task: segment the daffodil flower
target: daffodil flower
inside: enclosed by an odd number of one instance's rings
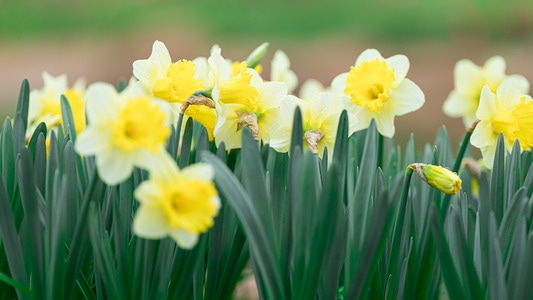
[[[167,102],[169,109],[173,114],[173,121],[176,121],[178,116],[182,111],[182,107],[190,98],[196,92],[207,89],[206,83],[210,81],[204,77],[206,73],[206,64],[202,64],[200,59],[192,61],[183,59],[173,63],[169,53],[165,45],[159,41],[155,41],[152,48],[152,52],[149,58],[144,60],[138,60],[133,63],[133,72],[135,77],[139,80],[139,84],[146,89],[148,93]],[[186,109],[184,113],[202,124],[207,130],[210,138],[212,138],[216,116],[213,104],[208,106],[202,105],[187,105]],[[197,68],[195,61],[202,65]]]
[[[86,124],[85,113],[85,103],[84,99],[85,91],[85,81],[82,79],[78,79],[72,88],[68,88],[67,77],[65,74],[55,77],[44,71],[42,75],[44,83],[43,89],[37,90],[30,91],[30,98],[28,115],[29,123],[27,134],[29,137],[41,122],[44,122],[49,130],[56,130],[58,125],[62,124],[61,95],[64,95],[67,99],[71,108],[77,133],[84,129]]]
[[[376,121],[377,129],[383,136],[391,137],[395,134],[394,118],[419,109],[425,101],[424,95],[420,88],[413,82],[405,77],[409,68],[409,61],[405,55],[395,55],[385,59],[376,49],[367,49],[357,59],[355,65],[351,67],[349,72],[338,75],[332,82],[332,91],[338,94],[346,96],[349,100],[348,110],[352,111],[358,118],[357,130],[367,129],[372,119]]]
[[[241,130],[243,126],[249,127],[256,139],[269,142],[271,133],[275,131],[278,125],[277,118],[281,101],[287,94],[287,88],[285,83],[279,82],[264,82],[256,71],[246,67],[246,62],[240,63],[240,72],[236,75],[225,81],[220,81],[213,90],[213,98],[217,104],[217,110],[218,116],[214,131],[215,139],[217,144],[224,142],[227,149],[240,148],[242,144],[241,139]]]
[[[133,222],[133,232],[140,237],[151,239],[160,239],[168,236],[175,240],[178,246],[187,249],[191,249],[196,245],[199,235],[207,231],[212,225],[220,207],[220,200],[213,181],[214,173],[212,166],[201,163],[189,166],[180,171],[175,163],[168,155],[162,163],[153,165],[149,173],[149,179],[140,184],[133,194],[140,203]]]
[[[305,147],[322,157],[326,147],[331,152],[334,148],[340,116],[345,107],[345,102],[340,99],[333,94],[326,92],[322,92],[307,100],[303,100],[291,95],[287,96],[281,103],[279,121],[281,125],[274,133],[270,141],[270,146],[279,152],[289,152],[294,112],[297,106],[301,109],[302,123],[304,134],[303,138]],[[353,114],[348,112],[349,129],[348,136],[352,134],[357,127],[357,117]]]
[[[113,185],[118,184],[130,175],[134,167],[147,168],[159,160],[165,152],[165,145],[170,132],[170,127],[169,117],[162,108],[162,104],[147,94],[136,85],[131,85],[119,94],[112,85],[105,83],[95,83],[87,89],[86,97],[87,101],[86,110],[89,123],[86,129],[79,134],[76,140],[75,149],[82,155],[95,155],[97,171],[99,176],[106,184]]]
[[[296,74],[290,68],[290,62],[288,56],[281,50],[277,50],[271,62],[271,81],[282,82],[286,83],[289,94],[297,87],[298,81]]]
[[[503,80],[494,94],[487,84],[481,91],[480,103],[475,116],[480,120],[473,132],[470,140],[471,144],[480,149],[482,153],[484,165],[491,169],[493,164],[496,147],[499,134],[502,133],[506,141],[505,146],[506,150],[510,152],[515,141],[518,140],[523,150],[529,150],[533,145],[533,103],[530,96],[522,94],[522,82],[514,78]]]
[[[529,90],[529,83],[525,77],[518,75],[511,75],[509,76],[505,74],[506,64],[505,60],[500,56],[495,56],[488,59],[483,66],[478,66],[470,60],[464,59],[457,62],[454,69],[454,88],[450,93],[443,106],[444,113],[451,117],[461,117],[467,129],[476,119],[476,112],[480,103],[480,97],[482,88],[487,85],[492,92],[496,92],[497,88],[505,79],[512,78],[516,80],[515,86],[522,94],[527,94]]]

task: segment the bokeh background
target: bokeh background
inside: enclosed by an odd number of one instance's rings
[[[406,54],[410,60],[411,67],[407,77],[417,83],[426,94],[426,104],[418,111],[396,119],[397,134],[394,139],[403,144],[411,133],[415,134],[417,146],[431,142],[439,128],[446,127],[454,143],[458,143],[465,130],[460,120],[446,117],[442,112],[442,104],[453,87],[453,68],[458,59],[467,58],[480,65],[492,55],[501,55],[506,59],[508,74],[518,73],[533,81],[533,1],[521,0],[330,0],[326,1],[310,0],[238,0],[212,1],[204,0],[188,1],[166,0],[34,0],[0,0],[0,118],[13,115],[21,81],[28,77],[31,89],[43,87],[41,73],[46,70],[53,75],[67,74],[70,85],[81,76],[89,82],[104,81],[115,83],[132,76],[132,61],[149,57],[153,40],[161,40],[166,44],[174,60],[208,56],[211,46],[216,43],[221,46],[224,56],[236,60],[245,58],[256,46],[266,41],[270,42],[270,50],[264,62],[264,74],[269,74],[269,62],[276,49],[283,49],[288,55],[301,83],[308,78],[315,78],[327,86],[335,76],[348,70],[360,53],[366,48],[376,48],[386,57],[396,54]]]

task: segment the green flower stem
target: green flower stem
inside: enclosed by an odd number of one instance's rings
[[[378,133],[377,144],[377,167],[383,169],[383,161],[384,141],[385,137],[382,134]],[[412,174],[412,171],[411,172]]]
[[[178,117],[178,120],[176,130],[176,135],[177,139],[176,144],[177,142],[176,148],[179,152],[180,141],[181,135],[181,129],[183,121],[183,118],[184,114],[182,113],[180,113]],[[173,155],[178,155],[174,153]]]
[[[457,155],[452,171],[458,174],[465,152],[470,140],[472,134],[475,128],[479,122],[477,119],[470,127],[466,132],[465,137],[464,137]],[[446,217],[446,212],[449,206],[451,199],[451,195],[446,194],[443,199],[440,205],[439,210],[440,216],[444,221]]]
[[[396,253],[393,255],[391,255],[389,265],[388,274],[397,274],[398,267],[397,262],[398,258],[401,256],[398,251],[400,246],[403,230],[406,209],[411,178],[414,170],[410,167],[407,167],[401,196],[400,200],[400,204],[397,215],[396,222],[393,229],[393,240],[390,254],[391,253]],[[405,229],[408,230],[408,228]]]
[[[459,149],[454,166],[453,167],[452,171],[458,173],[459,170],[467,147],[469,143],[473,131],[479,122],[479,120],[476,120],[467,131]]]

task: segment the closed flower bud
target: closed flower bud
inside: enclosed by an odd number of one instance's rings
[[[449,170],[440,166],[430,165],[419,163],[413,163],[408,166],[408,168],[415,171],[420,177],[420,178],[433,187],[447,194],[452,195],[457,193],[461,188],[462,182],[460,178],[456,173]]]
[[[265,55],[268,49],[269,45],[269,43],[265,42],[258,47],[247,57],[246,62],[248,68],[255,68],[261,61]]]

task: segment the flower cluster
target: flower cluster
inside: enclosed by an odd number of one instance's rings
[[[506,64],[503,58],[498,55],[489,59],[482,68],[477,66],[469,60],[460,60],[455,67],[455,87],[446,100],[443,107],[446,114],[452,117],[462,117],[466,127],[474,125],[471,141],[472,145],[480,149],[483,156],[483,163],[488,169],[492,168],[498,137],[501,133],[504,137],[506,149],[509,153],[517,140],[520,144],[521,150],[530,151],[533,146],[533,104],[531,96],[527,95],[530,85],[526,78],[520,75],[505,75],[505,68]]]
[[[133,62],[133,77],[121,92],[108,83],[98,82],[87,86],[78,84],[72,89],[67,88],[65,75],[55,78],[45,73],[45,89],[32,93],[31,121],[34,127],[44,121],[49,129],[61,124],[60,94],[64,95],[71,106],[78,135],[75,144],[76,151],[84,157],[94,156],[98,175],[108,185],[117,185],[131,176],[134,168],[140,168],[149,172],[149,179],[138,186],[134,195],[140,203],[133,226],[135,233],[146,238],[172,237],[181,247],[190,248],[194,246],[199,235],[211,226],[221,204],[213,182],[214,171],[210,165],[198,164],[180,170],[165,146],[171,132],[171,126],[186,118],[191,118],[205,127],[210,141],[217,147],[223,142],[226,149],[241,148],[242,127],[248,127],[256,140],[280,152],[288,152],[295,108],[299,107],[302,113],[303,141],[306,148],[322,157],[325,150],[332,151],[335,143],[339,118],[343,111],[347,111],[350,126],[347,134],[366,129],[374,119],[378,130],[383,136],[392,137],[395,131],[393,118],[421,108],[425,100],[421,89],[406,77],[409,67],[408,58],[400,54],[385,59],[375,48],[364,51],[348,71],[334,78],[330,87],[324,87],[315,80],[309,80],[303,84],[298,97],[292,94],[299,83],[286,54],[278,49],[271,62],[270,81],[263,77],[260,63],[266,52],[268,44],[260,45],[245,61],[233,61],[223,57],[220,47],[214,45],[209,56],[173,61],[165,45],[156,40],[149,58]]]

